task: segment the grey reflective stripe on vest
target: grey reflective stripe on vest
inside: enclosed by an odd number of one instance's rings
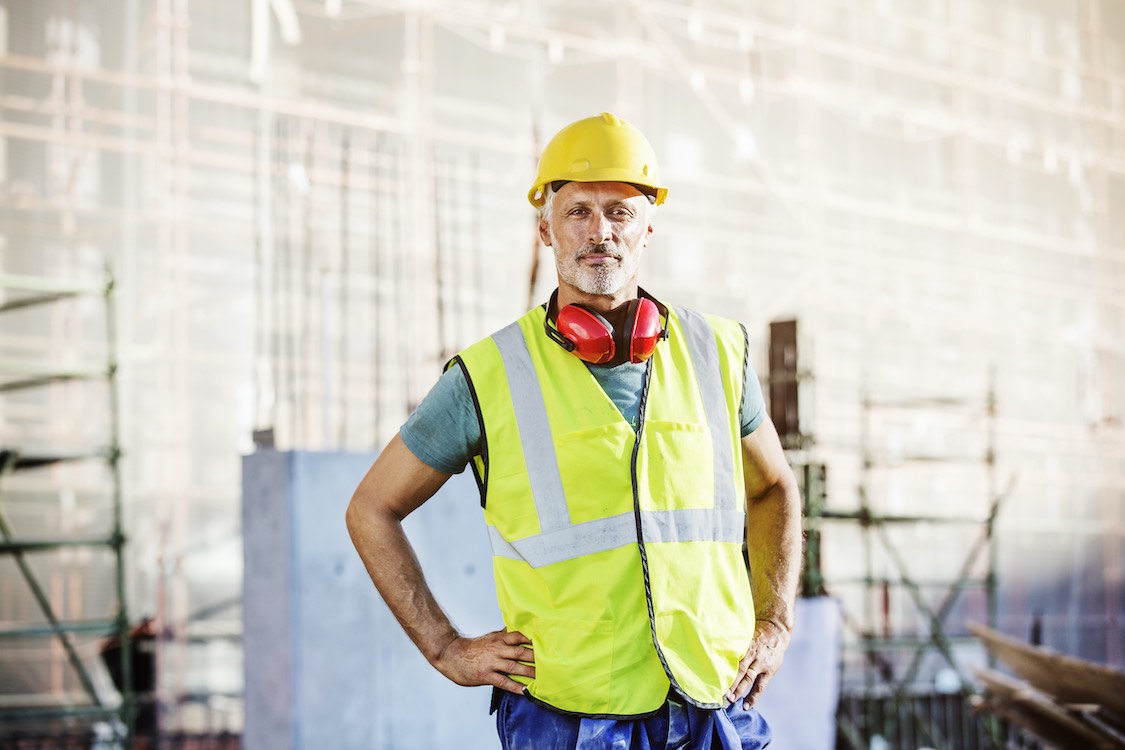
[[[714,469],[714,485],[715,507],[721,510],[732,511],[739,509],[738,493],[734,485],[734,458],[731,445],[729,416],[727,410],[719,364],[718,345],[712,328],[700,314],[683,308],[676,308],[686,339],[712,438]]]
[[[641,511],[644,537],[646,542],[674,542],[707,541],[741,543],[744,539],[746,524],[744,512],[716,509],[683,509],[659,511]]]
[[[632,512],[571,525],[545,402],[533,362],[520,326],[516,322],[492,335],[501,356],[508,383],[541,533],[514,541],[506,540],[494,526],[487,526],[494,556],[524,561],[535,568],[637,543],[636,519]],[[742,543],[745,529],[745,517],[734,490],[734,468],[727,412],[720,373],[717,343],[709,325],[700,315],[678,309],[713,441],[715,504],[714,508],[641,511],[642,531],[646,543],[701,541]]]
[[[510,542],[493,526],[487,526],[494,556],[527,562],[533,569],[637,543],[635,516],[632,512],[592,521]],[[641,511],[645,543],[706,541],[742,544],[745,531],[745,517],[743,513],[704,509],[680,509],[659,511]]]
[[[569,515],[544,401],[536,372],[519,323],[513,323],[492,335],[500,353],[507,378],[519,433],[539,521],[541,532],[550,532],[571,526]]]
[[[525,561],[535,568],[584,556],[590,554],[636,543],[636,524],[634,516],[632,512],[573,525],[556,531],[543,533],[511,542],[507,541],[493,525],[487,527],[495,556]]]

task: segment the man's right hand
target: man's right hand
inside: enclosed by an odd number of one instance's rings
[[[457,684],[464,686],[492,685],[506,691],[519,695],[523,694],[524,686],[509,676],[516,675],[535,678],[533,649],[529,648],[531,641],[519,631],[498,630],[475,638],[457,636],[445,647],[434,662],[434,666],[444,675]]]

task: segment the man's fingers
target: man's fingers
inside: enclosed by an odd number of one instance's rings
[[[523,695],[525,687],[509,677],[503,674],[495,673],[495,678],[489,681],[497,687],[508,692],[518,695]]]
[[[531,678],[535,678],[535,667],[517,661],[507,660],[499,667],[498,672],[509,675],[517,675]]]
[[[753,674],[743,674],[727,692],[727,698],[728,702],[733,703],[743,697],[752,687]]]
[[[770,676],[765,673],[758,675],[746,696],[743,705],[743,709],[751,709],[763,692],[769,680]]]
[[[769,659],[773,656],[772,652],[760,650],[756,647],[752,647],[739,663],[740,672],[760,672],[768,667]]]
[[[510,679],[509,675],[516,675],[534,679],[535,675],[534,663],[534,651],[526,646],[532,642],[526,636],[517,631],[505,630],[498,632],[500,642],[505,645],[496,651],[496,655],[501,659],[494,672],[495,677],[489,681],[502,689],[518,694],[522,694],[524,686],[517,682]]]
[[[509,631],[505,630],[500,632],[502,641],[508,645],[515,646],[525,644],[530,644],[531,640],[518,631]]]

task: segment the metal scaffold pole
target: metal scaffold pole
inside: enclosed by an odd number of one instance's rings
[[[125,746],[132,749],[136,730],[136,704],[133,680],[133,655],[128,608],[125,548],[127,538],[125,532],[122,489],[120,432],[120,398],[117,375],[118,363],[118,337],[115,280],[111,270],[107,268],[105,286],[106,328],[111,430],[108,457],[113,482],[113,516],[112,545],[115,561],[115,584],[118,603],[116,617],[117,642],[120,648],[121,692],[121,716],[125,731]]]

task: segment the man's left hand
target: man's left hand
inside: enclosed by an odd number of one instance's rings
[[[790,639],[790,634],[787,629],[768,620],[757,620],[754,638],[746,654],[739,663],[739,672],[726,697],[731,703],[744,698],[743,708],[748,709],[754,705],[764,690],[769,680],[781,665]]]

